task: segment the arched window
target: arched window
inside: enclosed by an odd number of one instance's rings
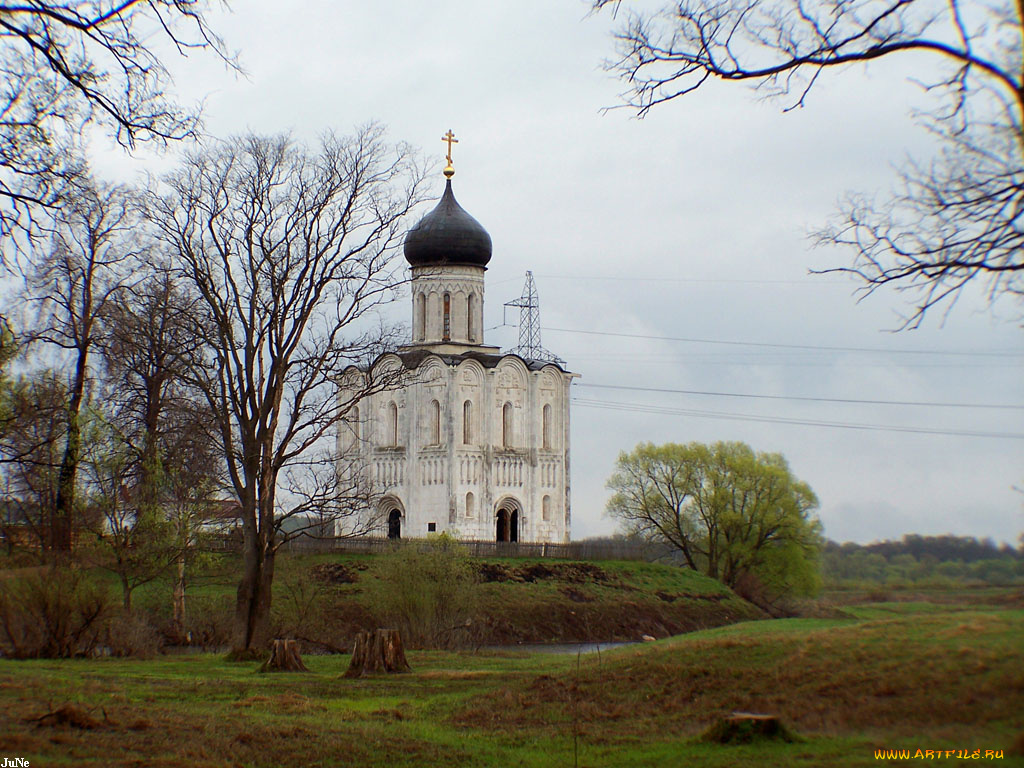
[[[466,493],[466,504],[465,513],[467,518],[471,518],[475,517],[475,498],[473,492]]]
[[[451,301],[449,293],[445,293],[443,297],[443,341],[449,341],[451,336]]]
[[[430,423],[429,427],[430,431],[430,445],[441,445],[440,405],[437,400],[433,400],[430,405],[429,413]]]
[[[550,496],[545,495],[542,500],[542,519],[545,521],[550,521],[551,509],[551,500]]]
[[[426,337],[426,295],[422,293],[417,296],[417,319],[418,333],[417,337],[419,341],[424,341]]]
[[[388,432],[387,436],[388,440],[387,444],[391,446],[398,446],[398,411],[396,403],[392,401],[389,406],[388,411]]]
[[[476,337],[474,323],[475,299],[474,295],[470,293],[467,298],[467,337],[470,342],[476,342]]]
[[[545,404],[542,410],[542,448],[549,449],[553,446],[551,438],[552,428],[551,422],[552,418],[552,409],[550,404]]]
[[[513,407],[510,402],[506,402],[503,407],[502,414],[502,446],[506,448],[512,447],[513,443]]]
[[[463,407],[463,444],[468,445],[472,444],[472,402],[469,400],[465,400]]]

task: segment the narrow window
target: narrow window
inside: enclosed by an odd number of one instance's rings
[[[513,437],[512,431],[513,427],[512,419],[513,415],[513,407],[510,402],[506,402],[503,407],[502,416],[502,443],[503,447],[508,448],[512,447]]]
[[[440,406],[438,400],[432,400],[430,408],[430,429],[431,445],[441,445],[440,415]]]
[[[451,323],[451,303],[450,294],[445,293],[443,297],[443,341],[450,341]]]
[[[398,446],[398,412],[397,405],[393,402],[391,402],[389,408],[389,417],[388,424],[389,432],[388,436],[389,440],[389,445],[394,446]]]
[[[551,507],[551,500],[550,496],[544,496],[542,500],[542,519],[545,521],[550,521]]]
[[[552,444],[551,437],[551,431],[552,409],[550,405],[546,403],[542,410],[542,447],[545,449],[550,449]]]
[[[467,298],[467,337],[469,341],[474,343],[476,342],[476,338],[474,322],[475,300],[474,294],[470,293]]]
[[[473,492],[469,492],[466,496],[466,517],[471,518],[475,517],[475,500]]]
[[[358,443],[360,436],[360,420],[358,407],[354,407],[350,412],[348,420],[353,439],[353,444]]]
[[[426,337],[426,295],[422,293],[418,295],[417,302],[417,314],[418,336],[418,341],[424,341]]]
[[[463,444],[468,445],[472,444],[472,401],[466,400],[463,407]]]

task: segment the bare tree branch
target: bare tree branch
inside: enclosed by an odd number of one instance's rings
[[[824,70],[910,53],[931,55],[945,72],[937,81],[923,84],[943,102],[934,113],[917,116],[942,142],[945,149],[928,165],[910,162],[901,170],[902,188],[880,205],[861,195],[851,195],[835,220],[815,235],[818,242],[849,247],[854,254],[853,266],[827,270],[855,275],[866,294],[888,284],[912,296],[913,309],[903,327],[916,327],[933,307],[950,307],[967,283],[984,280],[990,303],[1004,295],[1020,301],[1024,296],[1024,23],[1023,0],[999,0],[993,4],[955,0],[680,0],[654,14],[630,13],[615,35],[618,56],[606,65],[629,85],[623,103],[643,116],[654,107],[697,90],[710,79],[750,83],[767,96],[786,100],[785,110],[803,106]],[[594,11],[610,5],[619,10],[616,0],[594,0]]]
[[[55,209],[83,173],[77,149],[84,126],[93,122],[107,130],[118,143],[129,148],[146,141],[168,142],[196,135],[199,114],[194,107],[181,107],[167,94],[172,81],[154,46],[161,36],[183,55],[194,49],[211,49],[230,67],[238,69],[237,61],[205,21],[210,3],[206,0],[137,0],[113,3],[97,0],[0,2],[0,238],[16,234],[37,235],[40,215]]]

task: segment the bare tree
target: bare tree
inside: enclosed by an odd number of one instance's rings
[[[164,514],[173,527],[174,575],[172,590],[172,612],[174,625],[179,634],[184,634],[186,616],[186,592],[189,570],[201,556],[202,545],[206,537],[205,526],[216,515],[218,494],[222,492],[223,462],[218,458],[216,434],[210,430],[214,425],[204,401],[185,401],[178,407],[171,405],[167,410],[167,438],[164,449],[164,472],[161,496]]]
[[[190,429],[192,439],[200,440],[207,431],[208,419],[204,419],[193,401],[196,393],[188,391],[185,381],[190,364],[199,353],[201,342],[188,310],[189,300],[165,266],[158,266],[142,281],[112,297],[104,314],[107,331],[102,342],[102,351],[108,384],[106,395],[122,436],[133,449],[138,503],[152,505],[158,502],[162,477],[174,468],[165,466],[170,448],[181,439],[177,433]],[[193,418],[173,418],[185,415],[192,414]]]
[[[122,587],[123,608],[130,611],[135,588],[154,580],[166,572],[175,559],[173,527],[157,507],[139,504],[135,494],[134,477],[135,458],[132,448],[101,409],[95,409],[90,413],[81,455],[83,505],[89,512],[84,528],[94,534],[88,546],[78,545],[79,555],[87,553],[92,563],[116,575]]]
[[[204,0],[66,0],[62,2],[29,0],[0,2],[0,238],[18,228],[32,233],[40,210],[55,209],[83,171],[72,149],[88,123],[104,127],[120,144],[130,147],[141,141],[167,142],[193,135],[197,125],[197,110],[179,106],[166,94],[171,80],[155,49],[161,38],[183,55],[195,49],[212,49],[230,66],[236,66],[219,38],[210,29],[205,18],[210,4]]]
[[[195,553],[203,523],[209,518],[221,471],[215,453],[216,436],[206,401],[187,386],[187,372],[201,350],[201,339],[188,310],[190,300],[165,265],[155,265],[147,278],[113,296],[104,315],[106,333],[101,345],[105,370],[104,401],[112,433],[92,472],[97,481],[122,476],[118,499],[100,498],[108,519],[105,532],[117,571],[134,579],[133,586],[162,574],[172,564],[176,566],[173,599],[175,621],[180,631],[184,622],[186,566]]]
[[[654,107],[696,90],[710,80],[748,82],[769,96],[784,99],[788,110],[803,105],[825,69],[866,63],[879,58],[914,54],[932,59],[939,74],[925,86],[939,98],[939,106],[921,120],[943,142],[943,151],[929,163],[909,162],[902,170],[902,188],[887,201],[876,205],[865,195],[850,195],[834,222],[817,234],[818,241],[853,248],[853,265],[824,271],[854,274],[867,294],[884,284],[909,293],[914,307],[903,326],[916,327],[934,306],[950,307],[964,286],[976,280],[985,281],[990,302],[1003,295],[1024,298],[1024,4],[1019,0],[990,2],[905,0],[677,0],[655,14],[630,13],[616,35],[619,55],[608,66],[630,85],[624,101],[642,116]],[[619,5],[618,0],[594,0],[594,9]]]
[[[180,171],[166,180],[162,195],[151,196],[151,214],[157,230],[199,298],[194,302],[206,358],[192,377],[212,409],[229,480],[241,508],[243,532],[243,569],[237,593],[235,650],[245,652],[265,643],[281,523],[299,511],[320,508],[341,516],[353,511],[340,494],[329,432],[362,397],[388,383],[368,379],[363,388],[339,398],[337,386],[346,366],[367,362],[392,344],[391,335],[381,329],[376,313],[381,304],[392,299],[398,276],[391,266],[404,217],[420,197],[422,175],[408,148],[386,146],[381,128],[369,125],[350,138],[325,137],[315,154],[287,137],[243,136],[190,156]]]
[[[68,360],[69,370],[66,440],[59,474],[51,548],[65,552],[71,549],[77,473],[81,450],[80,417],[90,376],[90,359],[102,336],[103,316],[110,299],[131,277],[126,265],[136,255],[133,229],[136,223],[131,192],[125,187],[105,185],[97,182],[80,188],[77,195],[61,208],[48,257],[36,265],[27,279],[28,301],[35,307],[36,325],[30,334],[31,343],[42,343]]]

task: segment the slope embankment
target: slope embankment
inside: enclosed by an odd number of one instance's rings
[[[592,562],[516,559],[476,560],[477,582],[474,588],[473,621],[465,643],[478,646],[536,643],[639,641],[645,635],[657,638],[764,617],[761,611],[718,582],[688,570],[666,565],[622,561]],[[356,630],[379,622],[372,599],[375,570],[372,556],[321,558],[314,564],[291,563],[291,569],[308,569],[309,577],[326,588],[331,596],[322,616],[322,630],[334,638],[332,644],[343,645]]]

